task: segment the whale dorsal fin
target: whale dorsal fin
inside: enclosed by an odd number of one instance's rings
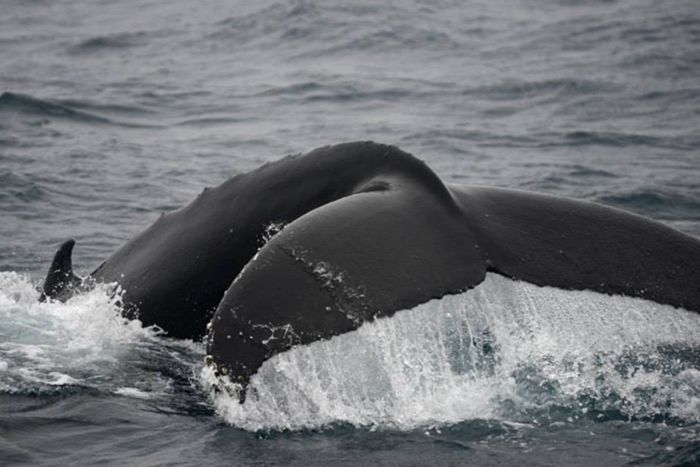
[[[76,240],[70,239],[61,245],[55,255],[46,277],[42,290],[40,301],[44,301],[48,298],[55,298],[63,301],[70,297],[74,288],[82,283],[81,279],[73,273],[72,264],[72,252]]]

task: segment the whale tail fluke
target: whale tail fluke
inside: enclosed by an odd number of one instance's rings
[[[42,293],[39,300],[43,302],[49,298],[63,301],[71,297],[74,290],[82,284],[82,279],[73,273],[72,262],[72,252],[76,240],[70,239],[61,245],[56,253],[48,272],[42,289]]]

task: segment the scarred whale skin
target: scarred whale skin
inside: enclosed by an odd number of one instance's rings
[[[627,212],[597,204],[508,189],[469,186],[445,185],[425,163],[395,147],[363,141],[319,148],[304,155],[287,157],[203,191],[190,205],[162,217],[112,255],[90,275],[96,281],[118,283],[122,288],[126,314],[139,317],[145,325],[156,324],[173,337],[199,338],[206,333],[208,359],[219,372],[244,385],[266,359],[291,347],[351,331],[366,322],[447,294],[462,292],[480,283],[489,271],[535,284],[639,297],[700,312],[700,241],[657,222]],[[71,244],[59,250],[43,290],[48,297],[64,297],[61,277],[68,286],[76,283],[70,267]],[[286,226],[264,244],[265,230],[273,223]]]

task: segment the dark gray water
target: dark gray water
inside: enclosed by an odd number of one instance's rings
[[[76,237],[75,265],[84,274],[164,211],[178,208],[208,186],[282,156],[331,143],[365,139],[394,144],[422,158],[448,182],[505,186],[585,199],[632,210],[700,238],[700,9],[695,1],[505,2],[498,1],[312,2],[2,0],[0,12],[0,463],[65,464],[465,464],[695,464],[700,462],[700,324],[698,315],[636,300],[534,287],[493,277],[473,293],[426,305],[337,339],[285,354],[266,365],[256,383],[260,398],[242,405],[209,394],[201,344],[170,340],[119,317],[118,306],[100,289],[64,304],[36,304],[36,290],[59,242]]]

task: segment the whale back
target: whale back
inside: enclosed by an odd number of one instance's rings
[[[243,268],[262,246],[271,227],[285,225],[318,208],[358,192],[378,192],[385,189],[381,175],[401,174],[403,178],[426,187],[434,197],[456,208],[450,193],[437,176],[421,161],[395,147],[367,142],[355,142],[320,148],[304,155],[290,156],[234,177],[217,187],[206,189],[190,204],[176,211],[161,216],[156,222],[109,257],[92,275],[97,281],[118,283],[124,291],[122,299],[129,316],[140,318],[145,325],[157,324],[173,337],[200,338],[225,292]]]

